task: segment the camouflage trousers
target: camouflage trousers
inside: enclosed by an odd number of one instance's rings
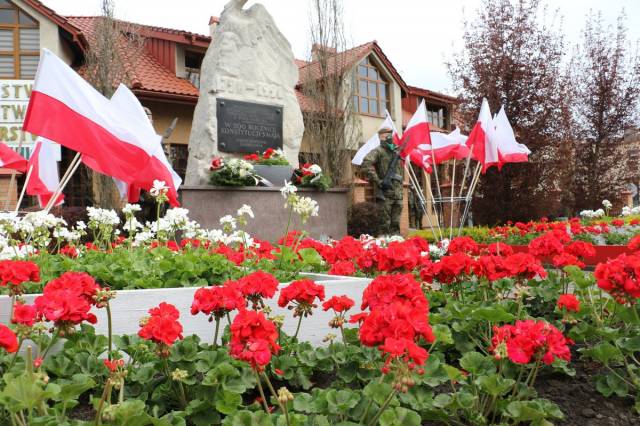
[[[393,199],[387,198],[383,201],[379,201],[383,211],[381,233],[388,235],[400,235],[400,221],[403,204],[403,199]]]

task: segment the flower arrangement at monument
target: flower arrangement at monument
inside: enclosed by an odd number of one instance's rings
[[[305,163],[298,168],[294,170],[293,181],[296,186],[314,188],[324,191],[331,187],[331,179],[323,173],[322,168],[316,164]]]
[[[26,216],[0,215],[0,292],[5,295],[0,308],[11,319],[0,325],[0,417],[16,425],[88,422],[95,424],[320,424],[346,422],[357,424],[546,424],[560,421],[584,401],[596,400],[608,417],[611,405],[620,424],[637,424],[640,392],[638,370],[640,236],[630,241],[627,254],[596,265],[594,273],[584,270],[584,263],[595,253],[593,244],[574,238],[592,224],[570,221],[561,226],[547,221],[495,229],[496,235],[521,229],[534,234],[527,253],[519,253],[502,239],[486,246],[467,236],[434,245],[419,237],[401,238],[346,237],[322,242],[288,228],[280,241],[267,242],[243,230],[256,214],[248,205],[220,219],[220,229],[204,229],[190,219],[185,209],[173,208],[144,224],[135,205],[126,205],[121,216],[110,210],[91,208],[88,222],[70,226],[55,216],[29,212]],[[194,287],[186,306],[173,296],[151,301],[137,314],[133,332],[122,336],[113,320],[130,297],[125,288]],[[287,184],[281,191],[288,213],[305,221],[317,214],[317,206],[297,193],[295,185]],[[353,282],[339,287],[300,272],[329,272],[369,278],[356,292]],[[327,331],[314,345],[305,340],[323,326]],[[164,201],[162,185],[158,184],[157,201]],[[202,325],[194,335],[193,320]]]
[[[262,153],[256,153],[245,155],[243,159],[257,165],[280,166],[289,166],[290,164],[286,158],[283,151],[280,149],[269,148]]]
[[[241,159],[234,158],[226,159],[222,157],[216,157],[212,159],[210,166],[210,184],[216,186],[257,186],[261,178],[257,175],[251,162]]]

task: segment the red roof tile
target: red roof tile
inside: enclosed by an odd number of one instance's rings
[[[175,75],[175,71],[165,67],[149,52],[142,48],[135,60],[128,59],[127,41],[123,35],[119,47],[125,62],[125,71],[130,81],[131,90],[142,92],[146,94],[165,94],[182,96],[187,100],[196,101],[200,91],[189,81]],[[95,42],[95,28],[100,17],[68,17],[69,22],[79,28],[86,37],[91,47]]]
[[[413,86],[408,86],[408,93],[412,95],[421,96],[427,98],[431,98],[435,100],[440,100],[449,103],[454,103],[458,104],[462,101],[458,98],[437,92]]]

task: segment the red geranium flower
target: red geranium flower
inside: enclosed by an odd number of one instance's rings
[[[263,271],[259,270],[237,280],[237,287],[242,294],[244,296],[253,303],[255,309],[258,305],[262,306],[263,302],[262,299],[271,298],[274,296],[279,284],[278,280],[272,275]]]
[[[231,337],[230,344],[230,353],[233,358],[247,362],[255,369],[260,371],[271,361],[271,356],[279,351],[280,347],[277,343],[278,336],[278,332],[273,322],[266,319],[263,313],[249,310],[245,310],[236,315],[230,328]]]
[[[34,262],[15,260],[2,260],[0,263],[0,286],[9,286],[11,295],[21,294],[22,290],[20,286],[25,282],[36,282],[40,281],[40,271],[38,266]]]
[[[624,226],[624,220],[620,219],[615,219],[611,221],[611,223],[613,226],[620,227]]]
[[[553,262],[554,266],[560,268],[571,265],[576,266],[583,269],[586,265],[582,262],[575,256],[567,252],[562,253],[553,257]]]
[[[466,236],[456,237],[451,240],[448,249],[448,254],[459,253],[465,253],[471,255],[477,255],[479,252],[479,247],[477,243],[470,237]]]
[[[94,324],[98,321],[94,314],[90,312],[92,305],[96,304],[94,297],[96,292],[101,289],[91,276],[82,272],[66,272],[56,279],[49,282],[43,289],[43,295],[36,298],[34,302],[39,317],[55,323],[56,327],[63,327],[77,325],[84,321]]]
[[[459,280],[470,274],[475,265],[475,261],[465,253],[453,253],[453,254],[441,257],[440,261],[429,264],[421,270],[420,274],[422,279],[430,283],[435,279],[442,283],[450,284],[457,280]]]
[[[503,256],[508,256],[514,253],[514,252],[513,248],[509,245],[504,243],[500,243],[496,242],[497,243],[491,243],[487,248],[490,255]]]
[[[332,275],[350,276],[355,274],[356,270],[355,266],[352,261],[338,261],[333,264],[328,273]]]
[[[163,302],[158,307],[152,308],[148,311],[150,316],[142,320],[141,329],[137,332],[141,338],[152,341],[158,344],[170,346],[177,340],[182,338],[183,327],[178,321],[180,314],[174,305]]]
[[[325,302],[324,302],[322,306],[324,311],[328,311],[329,309],[333,309],[337,313],[345,312],[354,306],[355,301],[348,297],[349,296],[334,296]]]
[[[257,154],[253,153],[255,154],[250,154],[243,156],[244,160],[249,161],[259,161],[260,159],[260,158]]]
[[[79,253],[79,250],[74,246],[70,245],[66,245],[60,249],[59,252],[61,255],[72,258],[77,258]]]
[[[511,276],[529,279],[534,279],[537,275],[544,279],[547,275],[547,272],[536,258],[527,253],[515,253],[515,254],[505,257],[503,265],[509,272]]]
[[[630,239],[630,240],[628,244],[627,245],[628,248],[633,251],[640,251],[640,235],[637,235]]]
[[[499,359],[506,355],[513,362],[519,364],[527,364],[538,359],[547,364],[551,364],[556,359],[570,360],[571,356],[569,345],[573,343],[570,339],[565,338],[559,330],[552,325],[544,321],[527,320],[523,321],[516,321],[515,325],[494,326],[494,334],[490,350],[494,353],[496,358]]]
[[[281,307],[286,307],[291,301],[298,305],[295,307],[300,309],[297,313],[301,313],[305,316],[311,313],[311,308],[315,307],[314,303],[316,299],[321,302],[325,297],[325,293],[324,286],[320,285],[309,279],[301,279],[293,282],[280,291],[280,296],[278,300],[278,305]]]
[[[227,313],[237,309],[239,310],[244,309],[246,302],[241,293],[233,281],[229,281],[220,286],[215,286],[198,289],[195,293],[193,302],[191,308],[191,314],[195,315],[200,312],[220,318]]]
[[[557,302],[557,306],[559,310],[565,309],[569,312],[580,312],[580,303],[576,296],[572,294],[561,294]]]
[[[0,347],[4,348],[7,352],[12,353],[16,352],[18,350],[19,346],[18,342],[17,337],[14,332],[5,325],[0,323]]]
[[[375,278],[367,287],[363,293],[361,310],[368,308],[372,310],[391,304],[397,301],[403,302],[407,302],[417,307],[428,310],[428,303],[419,283],[415,279],[412,274],[395,274],[391,275],[381,275]]]
[[[16,303],[14,307],[12,323],[19,324],[31,327],[35,323],[37,316],[37,311],[35,305],[27,305],[20,303]]]
[[[622,254],[616,258],[608,260],[606,263],[599,263],[596,267],[594,273],[598,286],[610,294],[619,303],[635,303],[636,299],[640,298],[640,283],[638,280],[640,273],[640,255],[635,254],[631,255]]]
[[[587,242],[579,240],[576,240],[566,246],[564,249],[565,252],[582,259],[591,258],[595,256],[596,252],[594,247],[592,243]]]
[[[402,270],[411,271],[419,264],[421,256],[420,250],[412,241],[404,241],[402,242],[392,242],[385,248],[378,248],[376,251],[378,268],[380,271],[391,272],[397,270]]]
[[[528,245],[530,254],[537,257],[542,258],[561,254],[564,248],[561,240],[552,231],[532,240]]]

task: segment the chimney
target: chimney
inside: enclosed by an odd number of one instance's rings
[[[316,61],[320,59],[321,55],[329,56],[333,55],[337,53],[337,49],[322,45],[318,43],[313,43],[311,51],[311,60]]]
[[[219,18],[215,16],[211,16],[209,22],[209,24],[210,36],[213,37],[213,35],[219,23]]]

